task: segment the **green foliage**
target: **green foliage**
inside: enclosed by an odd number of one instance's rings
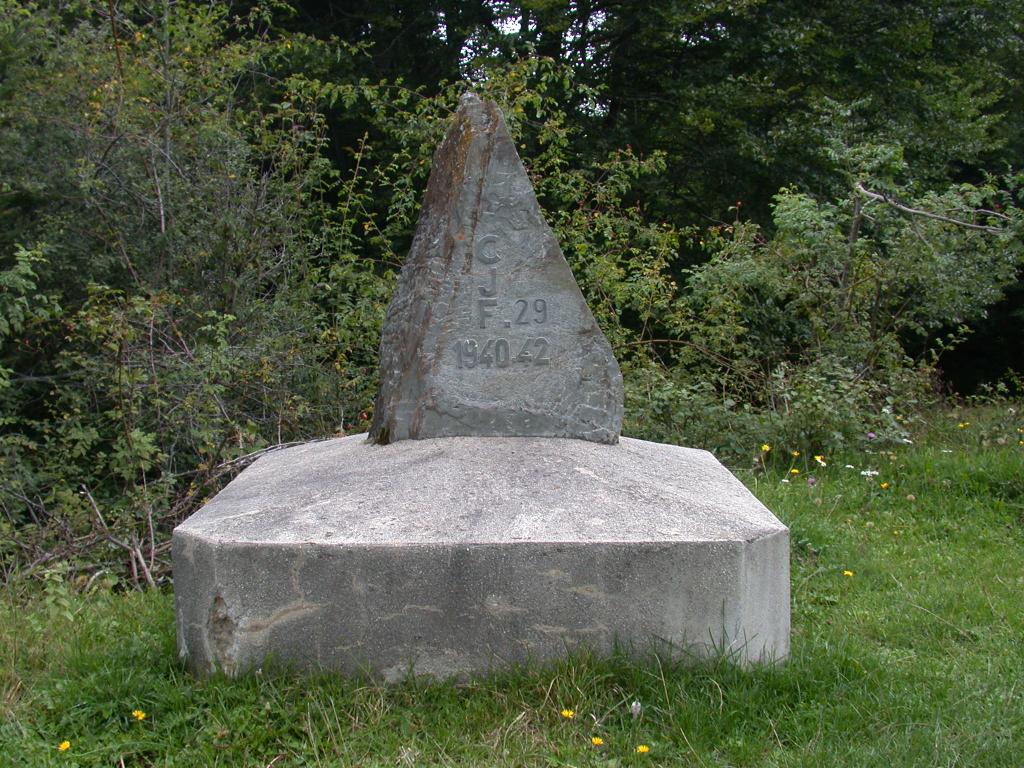
[[[746,422],[748,450],[758,441],[809,442],[818,450],[831,450],[870,431],[900,437],[882,408],[911,412],[929,395],[936,338],[944,328],[974,321],[1014,278],[1021,260],[1021,211],[1013,203],[1021,193],[1017,178],[980,187],[964,184],[901,204],[894,195],[874,193],[859,180],[847,201],[826,204],[793,190],[782,190],[773,207],[774,234],[769,238],[758,225],[740,221],[708,230],[702,243],[712,258],[690,271],[679,305],[677,339],[685,345],[677,360],[685,372],[681,383],[691,394],[696,380],[713,386],[721,401],[736,406],[734,433]],[[683,440],[689,439],[685,421],[675,430],[662,418],[663,436]],[[740,452],[734,440],[714,446]],[[907,350],[922,350],[915,360]],[[1010,211],[997,215],[992,207]]]
[[[122,6],[115,37],[103,15],[106,3],[85,4],[75,23],[66,26],[39,8],[27,15],[16,3],[3,7],[6,28],[18,28],[19,44],[37,57],[9,65],[9,76],[21,86],[6,93],[0,166],[32,210],[34,255],[19,249],[14,265],[0,274],[0,336],[22,336],[2,361],[5,430],[0,439],[0,502],[19,533],[20,559],[4,552],[8,568],[54,550],[90,566],[159,572],[167,530],[216,489],[234,460],[264,447],[352,428],[372,394],[379,322],[388,293],[386,280],[343,235],[350,222],[327,198],[339,187],[336,171],[320,156],[327,134],[322,114],[293,107],[270,72],[291,53],[292,40],[269,40],[262,7],[243,19],[229,16],[227,6],[181,3],[151,17],[146,6]],[[8,368],[26,372],[9,381]]]
[[[18,345],[16,337],[29,327],[46,322],[58,314],[60,309],[50,296],[37,293],[37,265],[46,261],[39,251],[28,251],[21,247],[16,247],[14,255],[14,264],[8,269],[0,271],[0,342],[12,340]],[[5,396],[4,390],[10,387],[12,370],[4,367],[2,358],[0,358],[0,398]]]
[[[1021,178],[1010,173],[953,180],[944,168],[1002,151],[1001,89],[983,90],[974,53],[952,68],[938,54],[962,47],[963,37],[939,38],[933,30],[949,26],[928,2],[908,18],[871,6],[894,25],[867,51],[870,72],[882,72],[887,45],[925,57],[920,92],[869,93],[864,75],[844,79],[842,60],[864,39],[844,36],[829,3],[808,20],[792,6],[771,15],[758,3],[685,9],[658,3],[641,15],[597,3],[588,11],[557,2],[527,4],[518,33],[497,29],[511,11],[491,4],[391,4],[359,10],[374,22],[363,36],[352,18],[337,19],[340,40],[303,21],[310,11],[303,3],[26,3],[0,0],[0,535],[0,562],[6,574],[62,561],[91,576],[114,573],[141,585],[167,578],[167,533],[259,452],[287,442],[364,430],[372,412],[381,319],[412,236],[432,156],[463,90],[472,86],[501,105],[546,214],[626,376],[626,434],[707,447],[733,459],[756,456],[763,441],[823,451],[861,442],[868,431],[891,441],[905,437],[901,420],[932,395],[937,356],[1014,281],[1021,254]],[[445,35],[382,51],[382,36],[431,25]],[[702,65],[654,71],[641,51]],[[743,67],[763,43],[775,47],[758,74]],[[419,54],[431,65],[406,79],[400,70]],[[761,180],[741,193],[733,188],[741,170]],[[1006,95],[1016,81],[999,74]],[[973,22],[992,31],[984,13]]]

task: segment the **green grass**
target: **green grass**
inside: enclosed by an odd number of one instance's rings
[[[865,450],[827,459],[826,469],[776,446],[768,472],[744,477],[758,496],[792,529],[793,655],[784,667],[741,671],[722,661],[691,667],[651,659],[645,662],[577,656],[555,666],[518,670],[459,685],[410,681],[392,686],[325,675],[309,678],[262,674],[236,679],[195,680],[175,658],[172,595],[95,591],[79,595],[54,577],[45,588],[10,587],[0,607],[0,766],[388,766],[417,765],[970,766],[1019,766],[1024,763],[1024,452],[1021,418],[1004,407],[938,416],[918,444],[883,453]],[[635,720],[628,709],[636,699],[643,713]],[[134,708],[148,713],[141,723],[131,719]],[[61,754],[56,747],[65,738],[72,746]]]

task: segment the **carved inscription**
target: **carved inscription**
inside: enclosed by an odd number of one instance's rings
[[[485,340],[482,345],[474,338],[456,341],[457,368],[489,367],[506,368],[513,364],[544,365],[551,363],[548,353],[549,341],[543,337],[529,337],[520,346],[518,341],[504,338],[490,338]]]
[[[503,319],[503,327],[508,328],[546,324],[548,317],[547,303],[545,299],[516,299],[512,307],[512,312],[505,315],[507,319]],[[489,296],[477,300],[478,314],[478,328],[486,329],[489,320],[499,319],[503,313],[497,312],[498,299]]]
[[[481,331],[506,330],[506,335],[496,336],[486,334],[456,339],[454,346],[455,360],[457,369],[492,368],[500,370],[528,366],[542,366],[551,364],[550,341],[546,336],[537,335],[550,320],[548,300],[541,297],[520,297],[503,302],[500,297],[503,293],[502,275],[498,271],[510,253],[510,245],[494,234],[485,234],[476,241],[474,252],[475,260],[486,267],[486,272],[476,275],[476,310],[473,327]]]
[[[496,105],[466,93],[450,130],[436,153],[415,236],[385,320],[381,348],[380,387],[370,433],[371,440],[384,444],[401,440],[472,435],[570,437],[605,443],[617,442],[622,414],[622,379],[612,351],[593,318],[537,202],[530,181]]]

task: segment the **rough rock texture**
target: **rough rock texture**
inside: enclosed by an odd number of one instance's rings
[[[578,643],[606,653],[616,642],[635,651],[683,649],[700,654],[727,652],[740,662],[782,660],[789,649],[788,530],[707,452],[624,438],[615,446],[577,440],[467,437],[373,445],[360,435],[282,450],[261,458],[173,533],[179,649],[201,674],[219,668],[234,673],[260,666],[268,658],[300,668],[369,671],[390,679],[410,670],[442,676],[479,672],[511,662],[552,659]]]
[[[616,443],[622,426],[622,377],[609,345],[588,308],[550,228],[543,219],[534,192],[496,105],[469,94],[463,96],[454,122],[436,154],[412,246],[387,313],[381,344],[380,386],[369,436],[381,445],[399,440],[461,435],[574,437],[604,443]]]

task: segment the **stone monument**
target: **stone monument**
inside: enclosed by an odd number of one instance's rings
[[[548,225],[496,106],[467,93],[437,153],[413,243],[386,318],[381,347],[381,380],[370,433],[313,443],[264,455],[173,533],[178,646],[194,671],[238,673],[272,661],[295,668],[370,672],[392,680],[411,672],[447,676],[481,672],[512,663],[555,658],[573,647],[729,655],[740,663],[781,661],[789,653],[789,531],[708,452],[620,437],[623,381],[611,349],[592,316]]]
[[[473,435],[570,437],[615,444],[622,424],[622,377],[609,345],[588,308],[554,236],[542,216],[530,182],[496,105],[468,94],[463,97],[453,125],[437,151],[413,243],[384,323],[381,350],[381,382],[370,433],[371,440],[383,444],[403,439]]]

